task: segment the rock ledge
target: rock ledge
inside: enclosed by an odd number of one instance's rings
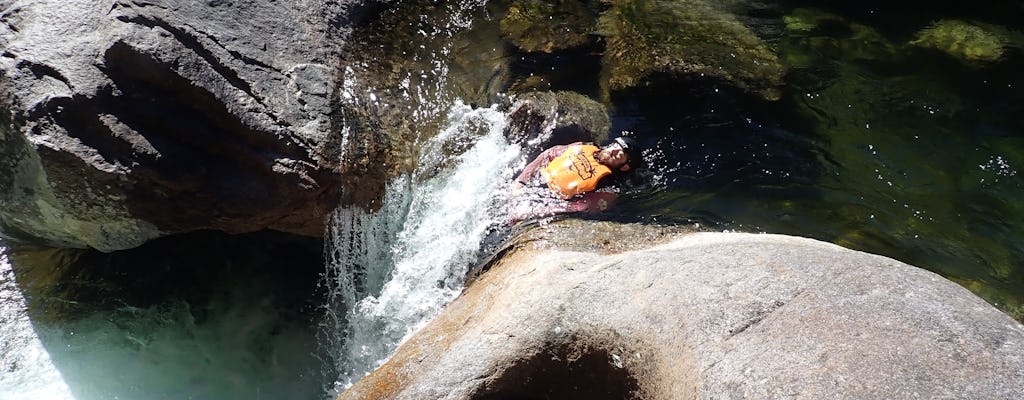
[[[1015,398],[1024,392],[1024,327],[963,288],[935,274],[885,257],[856,252],[813,240],[785,236],[724,233],[692,233],[670,235],[666,244],[609,255],[565,250],[537,237],[513,250],[479,278],[436,319],[402,346],[386,364],[341,395],[340,399],[642,398],[647,399],[710,398]],[[584,223],[546,226],[541,235],[555,237],[582,228]]]

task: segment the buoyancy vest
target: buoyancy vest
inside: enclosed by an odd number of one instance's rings
[[[563,153],[552,160],[541,172],[550,189],[566,200],[577,195],[592,191],[596,189],[600,180],[612,173],[611,169],[596,161],[594,156],[600,149],[594,145],[570,145]]]

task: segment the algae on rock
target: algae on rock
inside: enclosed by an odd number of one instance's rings
[[[523,51],[551,53],[557,51],[586,45],[592,41],[591,34],[596,24],[596,15],[583,1],[575,0],[515,0],[508,8],[505,16],[500,23],[502,34]]]
[[[1007,47],[1021,47],[1024,42],[1020,33],[1013,32],[1003,27],[995,25],[957,20],[941,20],[918,32],[915,39],[910,44],[922,47],[936,49],[967,62],[992,62],[1000,60],[1006,51]]]
[[[846,18],[820,10],[803,8],[797,8],[783,18],[786,29],[794,41],[796,49],[785,45],[779,55],[788,67],[802,67],[816,63],[815,58],[821,56],[847,60],[880,60],[889,59],[899,54],[897,46],[871,26],[850,22]]]
[[[604,58],[603,84],[606,91],[625,89],[645,84],[653,74],[662,73],[703,75],[721,79],[770,100],[779,99],[784,70],[773,50],[733,15],[704,1],[694,0],[673,0],[665,1],[643,0],[634,1],[620,0],[606,0],[610,8],[601,15],[598,22],[599,34],[605,37],[606,47]]]

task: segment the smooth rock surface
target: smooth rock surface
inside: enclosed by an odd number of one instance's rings
[[[308,235],[320,235],[325,216],[340,199],[340,144],[330,102],[337,85],[338,54],[359,11],[360,1],[297,1],[43,0],[0,2],[0,166],[0,229],[6,237],[37,240],[60,247],[91,247],[106,251],[134,247],[149,239],[170,233],[208,228],[238,233],[266,228]]]
[[[342,394],[339,399],[641,398],[646,399],[737,398],[847,398],[852,399],[941,398],[1016,399],[1024,392],[1024,327],[963,288],[935,274],[885,257],[848,250],[823,242],[787,236],[726,233],[639,234],[635,225],[627,234],[615,236],[614,231],[579,221],[540,227],[480,277],[436,319],[406,342],[386,364]],[[593,233],[594,242],[622,240],[646,248],[611,254],[569,249],[559,238],[581,232]]]

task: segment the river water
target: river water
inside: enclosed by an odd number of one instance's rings
[[[391,182],[383,207],[371,213],[355,208],[341,208],[334,214],[329,245],[332,250],[327,268],[328,286],[333,289],[327,310],[333,316],[324,337],[334,351],[334,361],[341,377],[336,384],[344,388],[378,365],[411,333],[418,329],[461,292],[468,269],[480,256],[479,250],[482,239],[506,222],[496,204],[503,198],[520,152],[519,146],[507,142],[504,136],[505,121],[503,113],[495,108],[475,109],[460,103],[451,108],[449,120],[441,133],[424,144],[426,156],[414,171]],[[444,155],[442,149],[448,142],[474,142],[467,151],[452,159]]]
[[[466,271],[480,256],[481,243],[508,219],[500,213],[502,186],[522,163],[519,146],[501,135],[506,122],[498,109],[478,99],[473,107],[443,92],[455,84],[449,58],[468,52],[477,58],[500,57],[508,64],[494,75],[543,84],[542,89],[575,91],[599,99],[599,52],[522,53],[494,40],[495,14],[453,12],[451,20],[437,24],[418,55],[429,70],[415,72],[429,88],[404,87],[418,102],[412,115],[441,118],[439,134],[419,137],[414,144],[423,156],[415,168],[389,182],[383,205],[374,212],[346,207],[335,211],[324,244],[261,234],[238,238],[210,233],[162,242],[136,255],[67,254],[56,252],[0,254],[0,399],[316,399],[330,397],[379,364],[404,340],[461,291]],[[646,169],[613,210],[589,218],[673,224],[695,222],[716,230],[781,233],[810,237],[891,257],[937,272],[968,288],[1020,320],[1024,315],[1024,185],[1019,172],[1024,166],[1024,82],[1020,81],[1024,58],[1019,44],[1008,44],[999,61],[964,62],[938,50],[909,45],[920,31],[939,19],[961,18],[1021,30],[1023,10],[1009,1],[971,9],[920,2],[895,5],[877,2],[827,6],[834,17],[826,28],[807,30],[784,22],[811,2],[789,1],[750,20],[788,67],[780,101],[765,102],[712,80],[673,79],[612,96],[612,132],[628,131],[645,145]],[[361,86],[346,88],[352,102],[376,102],[374,83],[352,79]],[[450,40],[473,27],[477,47],[454,47]],[[41,267],[62,256],[78,260],[73,269],[50,271]],[[481,10],[475,1],[466,10]]]

